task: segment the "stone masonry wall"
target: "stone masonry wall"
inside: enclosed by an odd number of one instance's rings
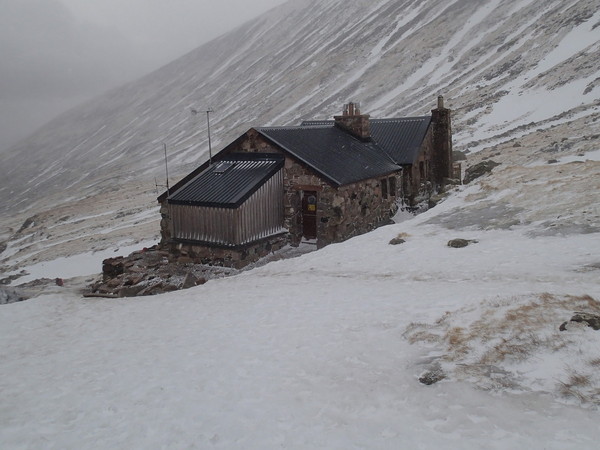
[[[181,243],[173,242],[169,244],[169,253],[175,256],[178,263],[183,263],[206,264],[240,269],[284,247],[287,242],[285,235],[281,234],[263,239],[241,247],[229,248],[215,246],[190,243]]]

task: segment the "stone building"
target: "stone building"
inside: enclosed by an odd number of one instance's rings
[[[158,198],[161,208],[161,246],[198,262],[236,267],[241,267],[287,244],[297,245],[304,240],[313,242],[319,247],[365,233],[389,221],[402,201],[412,205],[434,190],[439,190],[452,175],[452,152],[450,110],[445,108],[441,96],[431,116],[379,119],[373,119],[361,113],[358,104],[346,104],[343,113],[332,121],[306,121],[299,126],[252,128],[184,178]]]

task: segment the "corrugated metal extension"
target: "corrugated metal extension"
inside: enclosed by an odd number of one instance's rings
[[[228,208],[235,208],[239,206],[255,192],[262,184],[282,167],[285,159],[284,155],[259,153],[245,153],[241,154],[231,154],[222,159],[219,163],[209,167],[167,198],[170,205],[185,205],[206,206]],[[225,163],[231,163],[230,167],[222,173],[218,168]]]
[[[280,167],[270,178],[260,184],[254,193],[236,208],[207,206],[200,206],[192,204],[170,204],[170,213],[172,217],[175,240],[190,241],[230,247],[242,245],[283,232],[284,209],[283,204],[283,171]]]
[[[362,141],[335,126],[324,125],[293,127],[269,127],[257,128],[258,132],[266,138],[306,164],[327,179],[333,184],[338,186],[386,175],[397,171],[401,168],[373,141]]]
[[[372,141],[379,148],[383,150],[392,158],[395,163],[401,165],[414,163],[418,154],[431,122],[431,116],[419,116],[412,117],[381,119],[370,119],[370,126]],[[325,126],[334,127],[334,121],[328,120],[324,121],[304,121],[301,126],[311,129],[316,126]]]

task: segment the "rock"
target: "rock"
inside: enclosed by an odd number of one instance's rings
[[[467,184],[476,179],[482,176],[487,173],[491,172],[495,168],[501,164],[491,160],[486,160],[472,166],[466,169],[465,174],[463,181],[464,184]]]
[[[469,240],[457,238],[458,239],[453,239],[449,241],[448,240],[447,246],[454,248],[462,248],[467,246],[472,243],[478,243],[478,241],[476,240]]]
[[[419,378],[419,382],[426,385],[431,385],[436,383],[440,381],[446,377],[446,376],[442,369],[437,367],[423,373]]]
[[[117,292],[118,297],[134,297],[145,288],[145,286],[135,285],[133,286],[124,286],[119,289],[118,294]]]
[[[600,330],[600,315],[582,312],[576,312],[574,316],[570,320],[574,322],[587,323],[588,326],[595,330]]]
[[[135,275],[127,277],[127,278],[124,283],[125,286],[129,286],[136,285],[140,283],[144,280],[144,276],[142,275]]]
[[[198,283],[198,279],[192,272],[188,272],[185,277],[181,288],[183,289],[187,289],[196,286]]]
[[[428,201],[428,208],[432,208],[436,206],[441,202],[448,196],[448,195],[447,191],[443,193],[439,193],[431,196]]]
[[[27,299],[27,297],[17,289],[0,286],[0,304],[6,304],[18,302],[22,301]]]
[[[443,185],[447,187],[450,186],[457,186],[461,185],[461,181],[460,178],[454,178],[444,177],[443,180]]]
[[[103,265],[102,270],[104,278],[113,278],[120,275],[124,272],[124,258],[121,256],[114,258],[110,258],[103,260]]]
[[[454,150],[452,153],[453,161],[463,161],[467,159],[466,154],[465,152]]]
[[[8,285],[13,281],[25,275],[25,273],[21,273],[19,274],[14,274],[4,278],[0,279],[0,285]]]
[[[397,245],[402,244],[406,242],[404,239],[397,237],[395,238],[394,238],[389,241],[389,245]]]
[[[34,226],[35,226],[36,222],[36,216],[32,216],[32,217],[27,218],[20,228],[17,232],[16,234],[20,234],[21,233],[25,230]]]

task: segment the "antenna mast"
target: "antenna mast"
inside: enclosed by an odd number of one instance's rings
[[[214,111],[213,110],[213,109],[209,107],[206,111],[207,119],[207,130],[208,134],[209,154],[209,165],[212,165],[212,151],[211,142],[210,125],[210,121],[209,114]]]
[[[169,189],[169,182],[168,167],[167,152],[167,148],[166,143],[163,143],[164,151],[165,164],[166,176],[166,180],[167,196],[170,194]]]

